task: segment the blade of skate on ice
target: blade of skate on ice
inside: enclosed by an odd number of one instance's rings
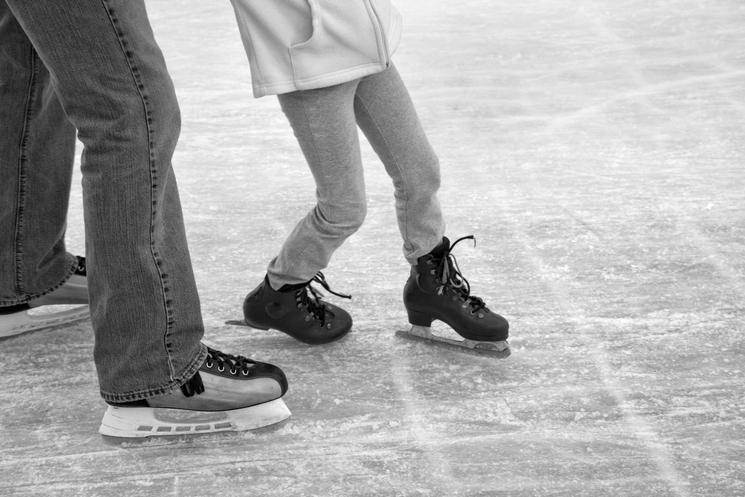
[[[38,308],[26,309],[10,314],[0,315],[0,337],[4,338],[21,334],[33,331],[39,331],[71,324],[89,318],[90,314],[89,307],[85,305],[71,308],[63,308],[63,306],[45,306]]]
[[[434,344],[464,351],[471,351],[480,355],[491,356],[499,358],[505,358],[509,356],[511,352],[507,341],[501,341],[489,342],[464,339],[458,340],[440,336],[433,333],[430,327],[412,325],[410,329],[396,331],[396,335],[405,338],[430,342]]]
[[[179,436],[221,432],[254,430],[278,423],[290,417],[291,413],[281,398],[266,403],[234,410],[212,412],[143,407],[131,407],[125,408],[108,406],[99,428],[99,433],[107,437],[138,439],[148,437]]]
[[[227,325],[242,326],[246,327],[250,326],[245,322],[244,318],[239,320],[229,320],[224,323]]]

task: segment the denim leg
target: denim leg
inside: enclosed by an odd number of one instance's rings
[[[22,303],[48,293],[63,283],[73,271],[75,259],[65,251],[64,239],[67,212],[75,150],[75,129],[69,122],[50,84],[50,76],[35,50],[4,1],[0,1],[0,179],[0,296],[0,306]],[[48,200],[44,202],[37,202],[40,197]]]
[[[334,251],[350,236],[359,229],[366,215],[366,196],[358,134],[354,115],[353,100],[358,81],[315,90],[294,92],[278,96],[281,106],[291,125],[316,182],[317,204],[297,225],[283,245],[277,257],[271,261],[268,270],[270,283],[277,290],[283,285],[307,282],[319,271],[327,266]]]
[[[203,324],[184,231],[177,188],[170,162],[180,129],[179,108],[163,57],[154,39],[142,0],[4,0],[48,69],[61,104],[84,145],[82,161],[86,249],[92,320],[95,336],[94,354],[102,396],[110,401],[131,401],[176,389],[195,373],[207,353],[201,343]]]
[[[415,264],[417,258],[428,253],[443,240],[445,225],[437,193],[440,186],[439,161],[427,139],[407,90],[394,66],[386,70],[364,78],[360,81],[355,98],[355,110],[358,124],[382,161],[393,182],[398,225],[404,241],[403,249],[405,257],[411,264]]]

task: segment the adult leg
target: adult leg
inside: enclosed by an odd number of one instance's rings
[[[120,437],[139,437],[253,429],[283,420],[290,414],[281,399],[287,389],[287,379],[278,367],[206,348],[200,341],[203,333],[199,304],[190,264],[176,185],[170,162],[178,134],[179,114],[175,95],[161,55],[149,27],[143,2],[138,0],[7,0],[6,4],[48,68],[61,103],[85,146],[82,163],[87,249],[89,255],[96,363],[102,395],[109,405],[99,430],[102,434]],[[157,416],[157,408],[177,408],[188,412],[178,421]],[[50,200],[30,197],[29,203]]]
[[[0,240],[0,306],[12,306],[29,302],[56,289],[71,276],[77,264],[76,259],[65,251],[64,236],[75,149],[75,128],[68,120],[50,83],[50,75],[27,37],[4,1],[0,1],[0,178],[0,233],[4,234]]]
[[[85,147],[82,160],[84,204],[92,318],[96,341],[95,358],[103,398],[113,402],[131,401],[165,393],[179,387],[195,374],[208,353],[200,342],[203,328],[184,232],[176,184],[171,167],[171,156],[179,133],[179,111],[171,81],[148,22],[142,0],[5,0],[49,72],[57,95]],[[25,199],[28,204],[47,201],[39,197]]]
[[[391,67],[385,71],[363,78],[358,86],[354,103],[357,122],[383,163],[394,184],[397,218],[400,231],[404,241],[404,255],[411,264],[416,264],[418,258],[428,253],[443,240],[445,226],[437,194],[440,184],[439,161],[424,132],[408,92],[395,67]]]

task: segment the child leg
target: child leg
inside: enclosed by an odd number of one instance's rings
[[[361,226],[366,214],[366,201],[364,179],[353,102],[357,85],[355,81],[326,88],[279,95],[280,104],[291,125],[315,180],[317,192],[317,204],[296,226],[283,245],[278,255],[269,265],[268,274],[272,287],[279,290],[282,286],[307,282],[319,271],[326,267],[334,251]]]
[[[326,343],[339,339],[351,329],[352,319],[346,311],[322,300],[309,284],[314,281],[328,287],[319,271],[326,267],[334,251],[361,226],[366,214],[366,201],[364,180],[353,103],[358,81],[319,89],[283,94],[279,96],[281,106],[291,125],[315,179],[318,203],[296,226],[283,245],[278,255],[270,262],[265,280],[246,297],[243,308],[246,323],[254,328],[279,330],[301,341],[312,344]]]
[[[479,350],[501,357],[509,355],[507,343],[509,325],[503,317],[490,311],[483,300],[470,294],[470,287],[450,252],[455,245],[443,236],[444,228],[440,206],[436,194],[440,184],[439,166],[438,161],[423,131],[408,93],[394,66],[385,71],[362,79],[355,96],[355,109],[358,123],[383,162],[394,183],[398,222],[404,241],[404,254],[412,266],[411,273],[404,289],[404,301],[412,328],[412,336]],[[433,320],[443,321],[463,337],[461,342],[434,336],[429,329]]]
[[[383,163],[394,184],[396,209],[399,228],[404,241],[404,255],[411,264],[415,264],[418,258],[428,253],[443,240],[445,226],[437,194],[440,184],[439,161],[425,134],[407,90],[395,67],[361,79],[356,93],[354,103],[357,122]]]

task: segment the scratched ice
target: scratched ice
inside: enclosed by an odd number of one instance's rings
[[[174,159],[210,343],[282,365],[291,381],[286,401],[294,416],[280,427],[260,432],[118,446],[104,444],[96,432],[104,407],[97,394],[89,323],[4,341],[0,385],[0,495],[157,496],[255,495],[260,496],[611,496],[745,496],[745,256],[745,5],[740,1],[540,0],[509,2],[490,0],[400,0],[406,31],[396,59],[443,166],[442,200],[451,237],[475,233],[478,245],[458,247],[457,258],[475,293],[511,320],[513,355],[502,362],[397,339],[395,331],[406,324],[400,293],[408,272],[395,222],[391,184],[369,147],[364,147],[370,208],[366,224],[335,256],[326,274],[335,289],[353,293],[354,330],[342,343],[312,348],[275,333],[224,326],[224,320],[239,317],[243,295],[257,284],[284,237],[313,202],[314,189],[300,153],[275,100],[251,98],[248,72],[228,1],[150,0],[148,6],[184,111],[182,137]],[[69,245],[76,252],[84,249],[78,173],[70,210]]]

